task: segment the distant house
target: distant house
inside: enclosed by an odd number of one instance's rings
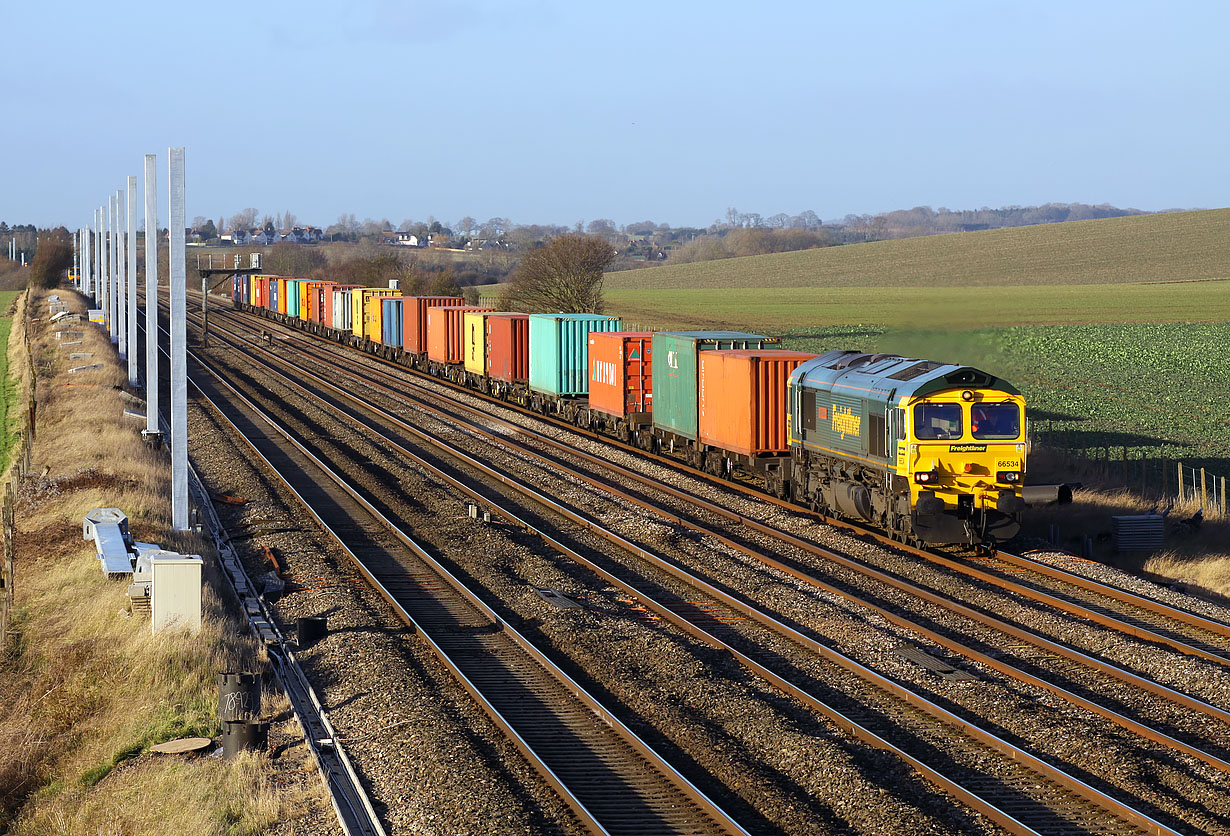
[[[235,229],[231,231],[230,237],[234,244],[240,246],[247,245],[250,241],[250,233],[248,230],[240,229]]]
[[[306,243],[309,239],[307,231],[301,227],[295,227],[281,234],[281,240],[296,243]]]
[[[418,235],[408,232],[397,232],[391,234],[387,243],[395,246],[414,247],[416,248],[425,246],[425,242]]]
[[[255,244],[266,245],[270,245],[275,243],[279,240],[279,236],[277,232],[271,228],[259,230],[251,236],[251,242]]]
[[[306,230],[308,241],[315,242],[323,241],[324,237],[324,231],[320,228],[308,226]]]

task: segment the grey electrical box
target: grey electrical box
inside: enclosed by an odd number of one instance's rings
[[[186,555],[163,550],[149,552],[150,576],[150,601],[153,633],[165,628],[185,628],[194,633],[200,632],[202,615],[202,582],[203,560],[199,555]]]

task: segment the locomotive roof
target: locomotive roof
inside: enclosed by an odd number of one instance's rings
[[[848,390],[850,394],[884,400],[922,396],[947,389],[964,387],[997,389],[1009,394],[1020,395],[1020,391],[1003,379],[972,367],[903,357],[891,354],[874,354],[845,350],[832,350],[800,365],[791,376],[791,386],[820,386],[834,390]]]

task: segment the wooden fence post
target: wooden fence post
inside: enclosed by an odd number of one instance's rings
[[[1205,468],[1200,468],[1201,510],[1205,509],[1207,506],[1207,499],[1206,476]]]
[[[1182,463],[1180,460],[1177,464],[1177,475],[1178,497],[1178,502],[1181,503],[1184,501],[1184,490],[1183,467]]]

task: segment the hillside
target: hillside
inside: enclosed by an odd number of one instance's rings
[[[606,286],[610,291],[651,289],[854,287],[897,285],[929,287],[1087,285],[1230,278],[1230,208],[1084,221],[924,237],[619,272],[607,275]]]

